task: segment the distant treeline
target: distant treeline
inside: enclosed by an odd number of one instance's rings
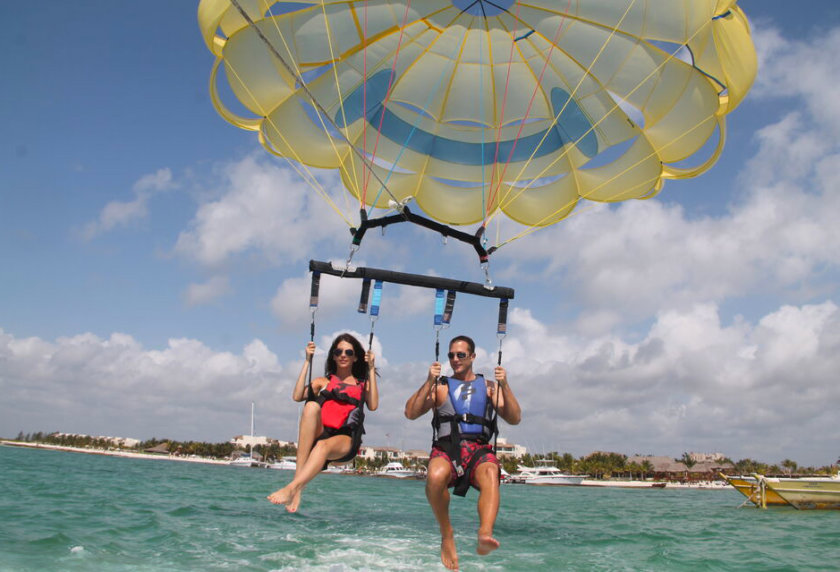
[[[20,432],[17,437],[17,441],[43,443],[62,446],[108,450],[123,450],[141,452],[164,445],[163,449],[167,452],[175,455],[204,457],[222,459],[230,458],[237,449],[233,444],[228,442],[214,443],[153,438],[132,446],[126,445],[120,438],[98,437],[55,432],[49,433],[39,432],[28,434]],[[276,444],[259,447],[261,455],[266,459],[277,458],[286,455],[294,455],[297,449],[293,446],[280,446]],[[250,453],[250,447],[246,447],[244,451]]]
[[[73,447],[112,450],[144,451],[164,445],[163,449],[170,454],[221,459],[229,459],[237,449],[231,442],[214,443],[153,438],[128,447],[117,438],[98,437],[60,433],[26,433],[20,432],[15,440],[23,442],[34,442]],[[519,465],[534,466],[537,461],[547,459],[562,471],[571,474],[586,474],[594,478],[624,478],[639,479],[654,478],[656,473],[650,461],[636,462],[627,462],[628,456],[617,453],[598,452],[576,458],[570,453],[551,452],[544,455],[525,454],[521,459],[501,458],[504,469],[510,473],[516,473]],[[727,471],[736,474],[748,474],[757,473],[770,476],[834,474],[837,468],[830,465],[819,467],[801,467],[794,461],[786,459],[779,464],[767,464],[747,458],[735,462],[727,458],[720,461],[720,465],[732,465],[734,469]],[[274,444],[255,447],[254,453],[258,453],[264,460],[273,460],[296,454],[296,448],[291,444],[282,446]],[[385,465],[388,460],[384,455],[374,460],[356,459],[356,467],[374,469]],[[428,459],[403,459],[404,464],[417,468],[428,465]],[[694,464],[687,452],[682,457],[674,460],[681,462],[690,469]],[[250,446],[245,447],[244,452],[252,453]]]

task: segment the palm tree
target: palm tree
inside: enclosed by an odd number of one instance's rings
[[[786,459],[781,462],[781,466],[787,469],[789,475],[796,471],[798,466],[796,462],[789,459]]]

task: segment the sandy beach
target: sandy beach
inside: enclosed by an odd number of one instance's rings
[[[39,443],[33,443],[14,441],[0,440],[0,445],[8,446],[55,450],[79,453],[142,459],[175,461],[199,463],[212,464],[228,464],[228,460],[223,460],[192,456],[182,456],[159,454],[155,454],[121,450],[109,450],[64,446]]]

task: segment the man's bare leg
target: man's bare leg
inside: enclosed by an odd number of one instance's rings
[[[323,429],[320,417],[321,407],[317,402],[309,401],[304,404],[299,424],[298,442],[296,458],[296,465],[295,478],[299,475],[312,449],[316,438],[322,433]],[[286,505],[286,509],[290,512],[296,512],[300,503],[302,491],[304,487],[300,487],[297,491],[292,500]]]
[[[499,471],[498,466],[491,462],[482,462],[475,469],[475,479],[480,491],[477,506],[479,518],[479,526],[476,552],[480,555],[486,555],[498,548],[501,544],[493,536],[493,530],[500,503],[499,478]]]
[[[311,450],[303,467],[299,467],[293,480],[284,487],[268,496],[268,500],[275,504],[284,504],[288,512],[296,512],[297,504],[291,505],[295,501],[306,484],[319,474],[328,459],[337,459],[343,457],[349,452],[352,445],[351,437],[344,435],[339,435],[319,441]]]
[[[441,561],[448,570],[458,570],[458,558],[453,529],[449,515],[449,507],[450,495],[448,489],[448,483],[451,475],[449,462],[445,458],[437,457],[430,461],[427,475],[426,490],[426,495],[435,517],[439,525],[441,536]]]

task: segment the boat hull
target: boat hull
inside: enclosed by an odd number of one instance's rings
[[[538,476],[536,477],[527,477],[523,480],[525,484],[536,485],[562,485],[569,486],[580,485],[584,479],[584,477],[570,476]]]
[[[780,479],[776,482],[767,478],[766,483],[767,488],[777,494],[794,507],[801,510],[820,509],[829,509],[840,510],[840,479]]]
[[[743,495],[751,502],[760,508],[761,505],[761,493],[758,480],[752,477],[721,475],[730,485]],[[765,489],[765,501],[766,505],[779,506],[783,506],[789,503],[777,493],[771,489]]]

